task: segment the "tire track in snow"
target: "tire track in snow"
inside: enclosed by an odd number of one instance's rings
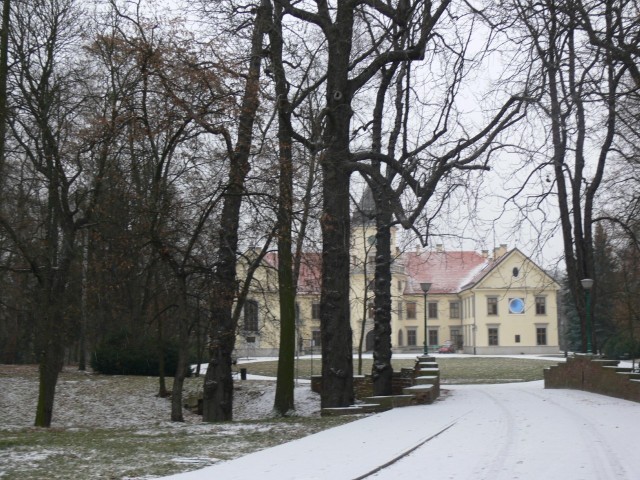
[[[475,443],[471,457],[482,459],[473,465],[472,470],[468,472],[470,476],[450,476],[451,472],[446,472],[444,477],[440,471],[439,478],[453,479],[472,478],[476,480],[495,480],[495,473],[504,470],[505,459],[509,457],[509,452],[511,448],[510,441],[514,434],[514,419],[510,411],[494,396],[480,389],[465,392],[466,399],[474,408],[459,416],[445,428],[429,438],[420,442],[392,460],[352,480],[360,480],[371,477],[376,478],[394,478],[394,470],[407,462],[422,463],[427,470],[431,469],[430,448],[430,439],[447,443],[451,441],[444,438],[452,434],[454,439],[462,440],[462,443],[451,444],[452,454],[456,458],[448,460],[455,462],[464,462],[467,454],[472,446],[468,443],[474,435],[469,436],[459,431],[487,432],[483,443]],[[485,401],[490,404],[491,415],[483,416],[481,412],[487,412],[487,407],[480,404]],[[480,455],[476,454],[478,449],[482,451]],[[416,473],[421,470],[415,469]]]
[[[496,406],[500,413],[500,423],[504,426],[503,430],[500,434],[498,446],[494,442],[492,450],[491,460],[486,467],[482,467],[478,474],[478,480],[492,480],[498,477],[505,469],[506,463],[510,456],[516,435],[515,420],[513,414],[497,396],[484,389],[477,391],[488,398]]]
[[[603,440],[605,437],[600,430],[598,426],[591,420],[568,407],[551,399],[547,396],[531,391],[526,391],[525,393],[552,405],[563,412],[572,422],[580,432],[579,439],[584,448],[590,452],[590,466],[597,474],[597,478],[601,480],[625,480],[633,478],[638,474],[636,471],[634,475],[627,471],[614,449]]]

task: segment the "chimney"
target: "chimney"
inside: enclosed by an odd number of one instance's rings
[[[439,252],[444,252],[444,249],[443,244],[436,244],[436,251]]]
[[[486,259],[488,258],[488,250],[482,250],[482,257]]]
[[[507,253],[507,244],[502,244],[498,247],[494,248],[494,259],[497,259],[501,257]]]

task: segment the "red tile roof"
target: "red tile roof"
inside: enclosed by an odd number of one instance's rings
[[[423,294],[420,282],[428,282],[433,283],[428,293],[441,294],[458,293],[466,286],[477,282],[507,255],[495,260],[475,251],[422,251],[405,253],[396,261],[404,265],[407,278],[404,294]],[[322,255],[318,253],[303,253],[298,284],[298,294],[319,294],[321,283],[321,261]],[[270,253],[265,256],[265,262],[274,268],[277,268],[277,253]]]
[[[426,282],[433,283],[428,293],[437,293],[441,294],[458,292],[484,269],[489,267],[492,261],[476,251],[423,251],[404,253],[403,258],[407,275],[407,284],[404,294],[423,294],[419,283]]]

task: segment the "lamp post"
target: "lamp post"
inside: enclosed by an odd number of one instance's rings
[[[591,311],[591,297],[590,292],[595,280],[589,278],[581,279],[582,286],[585,291],[586,317],[586,325],[587,347],[587,354],[592,354],[592,334]]]
[[[427,313],[428,309],[427,298],[427,294],[432,284],[424,282],[426,283],[420,283],[421,288],[423,292],[424,304],[424,354],[428,356],[428,343],[427,320]]]

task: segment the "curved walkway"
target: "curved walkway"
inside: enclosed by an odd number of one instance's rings
[[[640,457],[637,440],[640,423],[640,404],[586,392],[567,390],[545,390],[540,382],[496,385],[442,386],[448,393],[433,405],[399,408],[205,469],[168,477],[183,480],[218,479],[230,480],[251,479],[269,480],[302,479],[327,479],[334,480],[418,478],[465,480],[553,480],[634,480],[640,478]]]

